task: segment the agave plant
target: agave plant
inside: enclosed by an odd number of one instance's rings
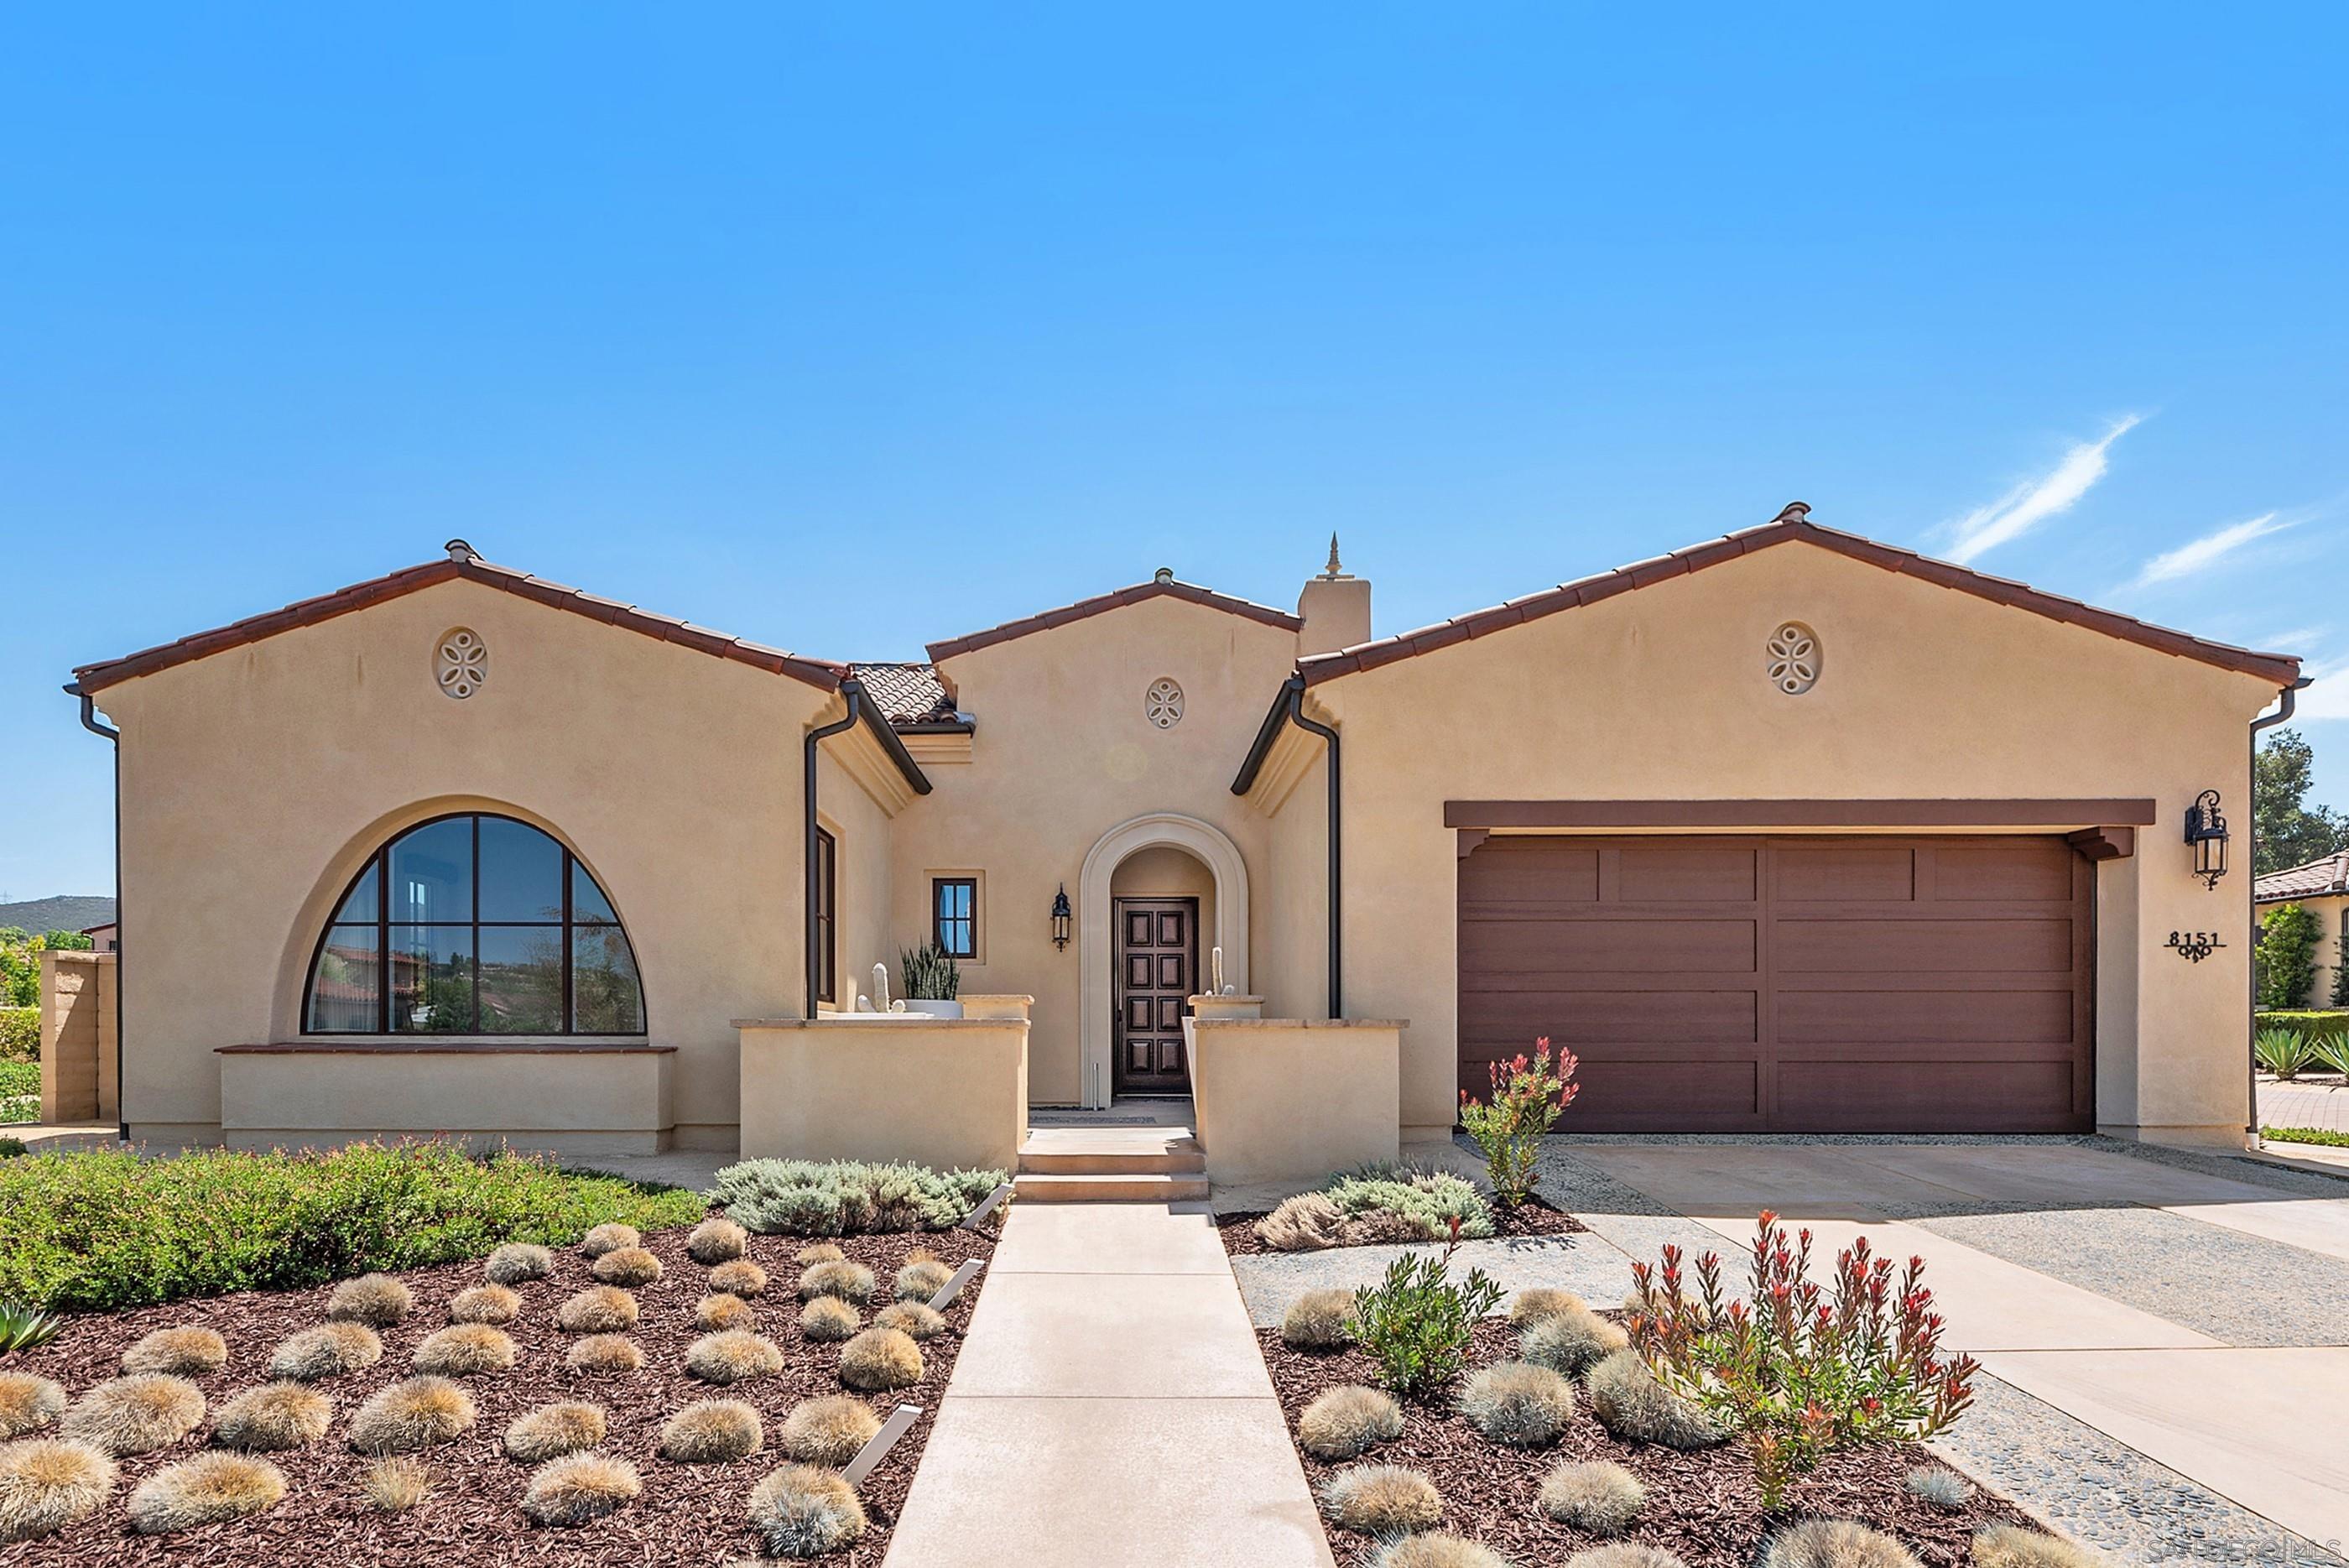
[[[2349,1075],[2349,1034],[2328,1034],[2313,1038],[2311,1042],[2315,1057],[2329,1071]]]
[[[55,1339],[62,1330],[63,1321],[55,1314],[0,1300],[0,1354],[40,1346]]]
[[[935,940],[919,949],[901,951],[901,969],[905,996],[913,999],[954,1001],[958,992],[958,969],[954,960]]]
[[[2308,1037],[2292,1029],[2277,1027],[2259,1031],[2254,1036],[2253,1050],[2260,1065],[2280,1081],[2290,1081],[2318,1057],[2317,1047]]]

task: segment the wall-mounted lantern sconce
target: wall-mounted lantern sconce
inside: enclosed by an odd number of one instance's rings
[[[1065,950],[1071,938],[1071,909],[1063,883],[1056,895],[1050,912],[1052,937],[1057,949]]]
[[[2203,878],[2212,891],[2227,869],[2228,828],[2220,808],[2220,796],[2216,790],[2205,790],[2189,808],[2186,815],[2184,839],[2194,854],[2193,874]]]

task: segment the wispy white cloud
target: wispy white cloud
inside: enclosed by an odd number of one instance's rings
[[[2279,520],[2279,513],[2271,512],[2220,528],[2147,561],[2130,587],[2141,587],[2189,576],[2212,566],[2251,542],[2295,526],[2298,520]]]
[[[2075,444],[2053,470],[2041,478],[2023,483],[1990,505],[1976,510],[1952,525],[1949,558],[1961,564],[1969,563],[1989,550],[2017,538],[2048,519],[2070,509],[2108,471],[2107,450],[2123,434],[2141,422],[2142,416],[2132,413],[2116,421],[2100,440]]]
[[[2256,641],[2261,649],[2287,651],[2305,651],[2313,648],[2334,629],[2329,625],[2309,625],[2261,635]]]
[[[2298,694],[2295,720],[2349,720],[2349,657],[2303,667],[2303,674],[2313,678],[2313,684]]]

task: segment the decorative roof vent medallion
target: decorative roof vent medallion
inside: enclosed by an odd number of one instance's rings
[[[486,644],[478,633],[467,628],[455,628],[444,633],[437,642],[435,659],[436,680],[443,694],[458,701],[471,697],[488,680],[488,660]]]
[[[1161,678],[1151,683],[1145,693],[1145,716],[1154,726],[1162,730],[1170,729],[1181,722],[1184,711],[1184,694],[1179,685],[1170,678]]]
[[[1811,628],[1798,621],[1783,622],[1766,641],[1767,678],[1784,693],[1795,696],[1808,691],[1816,685],[1821,670],[1821,650],[1819,639]]]

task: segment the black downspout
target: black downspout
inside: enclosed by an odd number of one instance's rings
[[[1305,684],[1301,677],[1292,677],[1286,686],[1288,716],[1300,728],[1325,740],[1328,745],[1327,774],[1328,795],[1328,969],[1329,1016],[1334,1021],[1343,1018],[1341,974],[1342,889],[1340,735],[1337,730],[1306,716],[1302,705]]]
[[[2249,742],[2249,784],[2252,807],[2249,837],[2251,849],[2251,872],[2246,878],[2247,940],[2252,944],[2250,970],[2250,1026],[2255,1036],[2257,1028],[2259,964],[2257,953],[2259,929],[2256,898],[2258,845],[2257,754],[2260,731],[2288,722],[2295,713],[2297,691],[2312,683],[2313,677],[2305,677],[2280,689],[2278,711],[2251,721]],[[2247,1044],[2247,1139],[2256,1147],[2261,1137],[2257,1104],[2258,1054]]]
[[[118,1137],[126,1143],[130,1137],[127,1111],[127,1080],[125,1075],[125,989],[123,983],[121,824],[121,788],[119,731],[97,721],[94,697],[77,683],[63,688],[67,693],[79,699],[81,725],[109,742],[113,748],[113,795],[117,969],[115,987]]]
[[[819,898],[818,836],[818,745],[823,740],[854,728],[861,722],[864,694],[861,684],[853,680],[844,681],[840,689],[846,701],[846,712],[839,721],[807,732],[803,743],[803,846],[804,893],[802,917],[805,956],[804,1016],[811,1021],[817,1016],[822,979],[820,941],[815,912]]]

